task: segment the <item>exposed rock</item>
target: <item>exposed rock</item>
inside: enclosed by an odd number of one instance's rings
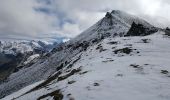
[[[158,29],[154,27],[147,27],[141,24],[137,24],[134,22],[133,22],[130,29],[125,36],[144,36],[152,34],[158,31]]]
[[[112,18],[112,17],[111,13],[107,12],[105,16],[107,18]]]
[[[133,50],[127,47],[126,48],[118,49],[114,51],[112,51],[116,54],[121,53],[130,54]]]
[[[54,100],[62,100],[63,98],[63,94],[59,91],[61,90],[58,90],[54,91],[45,95],[39,97],[37,100],[41,100],[47,97],[52,96]]]
[[[170,72],[166,70],[161,70],[161,73],[164,74],[168,74]]]
[[[97,83],[92,84],[95,86],[99,86],[101,84]]]
[[[165,30],[165,35],[166,35],[170,36],[170,28],[168,26]]]

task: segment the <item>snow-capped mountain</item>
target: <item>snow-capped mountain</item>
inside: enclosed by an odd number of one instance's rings
[[[45,52],[50,50],[56,46],[57,44],[54,45],[54,43],[50,43],[42,41],[37,41],[31,40],[33,41],[0,41],[0,52],[7,54],[11,54],[16,55],[19,53],[23,53],[32,51],[36,51],[36,48],[38,51],[38,49],[43,51]]]
[[[42,55],[47,53],[59,44],[60,43],[54,42],[55,43],[50,43],[42,41],[35,41],[31,40],[33,41],[0,41],[0,82],[7,78],[11,73],[16,72],[20,69],[24,67],[29,66],[36,62],[36,60],[42,56]]]
[[[170,32],[168,29],[162,29],[155,27],[147,22],[135,16],[126,13],[121,11],[113,10],[112,13],[108,12],[104,18],[88,29],[75,38],[65,43],[59,45],[55,48],[49,53],[43,56],[39,59],[34,64],[19,71],[10,75],[6,81],[0,84],[0,97],[4,100],[114,100],[112,99],[119,100],[169,100],[170,86],[170,72],[169,74],[170,69],[169,65],[170,53],[169,49],[170,39],[168,35]]]

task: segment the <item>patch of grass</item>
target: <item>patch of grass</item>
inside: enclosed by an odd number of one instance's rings
[[[85,71],[78,74],[82,75],[88,73],[90,71]]]
[[[106,51],[108,49],[104,49],[102,48],[98,51],[101,52]]]
[[[79,69],[74,69],[69,73],[63,76],[59,76],[57,80],[57,81],[61,81],[68,78],[69,77],[81,71],[81,67],[77,68]]]
[[[115,76],[122,77],[123,77],[123,74],[118,74]]]
[[[31,92],[39,89],[46,86],[48,84],[58,77],[61,73],[61,71],[60,71],[54,75],[50,77],[44,82],[35,87],[29,91],[24,94],[22,95],[24,95]]]
[[[139,65],[133,64],[129,65],[132,66],[134,68],[141,68],[141,66]]]
[[[66,95],[69,96],[72,94],[70,93],[68,94]]]
[[[107,60],[105,61],[101,61],[105,63],[109,62],[113,62],[115,60]]]
[[[63,98],[63,94],[59,91],[61,90],[57,90],[55,91],[54,91],[45,95],[39,97],[37,100],[40,100],[45,98],[49,96],[53,97],[54,100],[62,100]]]
[[[141,39],[143,43],[148,43],[152,40],[149,39]]]
[[[111,45],[115,44],[115,45],[119,43],[117,41],[114,41],[106,43]]]
[[[129,66],[133,67],[138,74],[147,74],[144,72],[144,68],[141,66],[136,64],[132,64]]]
[[[112,47],[112,49],[115,49],[117,47]]]
[[[130,54],[133,50],[131,48],[125,47],[127,48],[118,49],[114,51],[112,51],[116,54],[121,53]]]
[[[97,50],[101,48],[103,47],[101,46],[103,45],[99,44],[96,49]]]
[[[87,86],[86,88],[89,92],[91,90],[90,86]]]
[[[132,44],[125,44],[124,46],[132,47]]]
[[[70,63],[67,67],[67,68],[71,68],[75,63],[81,59],[81,56],[78,57],[78,58],[71,62]]]
[[[94,83],[93,86],[100,86],[100,84],[98,83]]]
[[[103,46],[100,44],[99,44],[96,49],[97,51],[98,49],[100,53],[101,52],[108,50],[107,49],[103,49]]]
[[[71,80],[73,81],[68,81],[68,84],[72,84],[76,82],[77,81]]]
[[[161,73],[164,74],[168,74],[170,72],[166,70],[161,70]]]
[[[135,52],[139,54],[140,52],[139,51]]]

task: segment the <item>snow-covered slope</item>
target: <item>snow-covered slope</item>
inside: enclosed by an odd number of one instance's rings
[[[61,42],[62,39],[65,39],[63,38],[59,40],[57,41],[59,42],[53,42],[37,41],[31,40],[33,41],[25,40],[16,40],[14,41],[10,40],[6,40],[0,41],[0,84],[2,84],[7,81],[9,76],[13,73],[17,73],[19,70],[32,66],[35,62],[36,64],[37,60],[41,59],[42,56],[48,53]]]
[[[45,55],[40,59],[36,61],[36,63],[29,67],[21,70],[11,75],[7,80],[7,82],[0,84],[0,93],[1,97],[5,96],[2,100],[8,100],[12,99],[21,100],[42,100],[40,99],[49,100],[110,100],[114,99],[119,100],[127,100],[128,97],[131,100],[169,100],[170,86],[168,83],[170,82],[169,63],[170,54],[169,49],[170,38],[164,35],[165,33],[161,30],[157,32],[155,30],[145,36],[139,34],[139,36],[132,37],[131,33],[140,31],[145,32],[152,30],[153,26],[143,20],[131,15],[125,13],[120,11],[114,11],[111,13],[107,13],[105,17],[77,37],[67,42],[60,45],[56,48],[52,50],[49,54]],[[15,93],[10,96],[6,96],[14,91]],[[135,26],[131,27],[132,22],[136,23]],[[21,91],[17,92],[16,91],[22,88],[24,88]],[[128,33],[129,37],[124,37]],[[28,86],[25,88],[23,87]]]
[[[168,72],[170,69],[169,65],[170,53],[170,46],[166,46],[170,44],[170,38],[164,37],[162,32],[158,32],[152,35],[141,37],[128,37],[106,38],[101,42],[91,47],[86,51],[82,52],[72,59],[80,59],[73,64],[64,67],[58,77],[56,77],[51,81],[47,79],[45,83],[48,83],[39,86],[42,88],[35,88],[31,91],[32,87],[27,92],[23,92],[21,96],[15,95],[10,99],[15,98],[18,100],[34,100],[42,98],[42,99],[47,100],[47,99],[52,100],[58,95],[59,97],[63,97],[63,100],[114,100],[112,99],[119,100],[170,100],[170,83],[170,73]],[[4,100],[8,100],[10,96],[3,99]],[[54,94],[53,91],[57,91]],[[81,55],[81,58],[78,57]]]

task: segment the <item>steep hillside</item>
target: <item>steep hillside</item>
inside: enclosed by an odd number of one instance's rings
[[[31,66],[33,64],[42,56],[47,53],[59,44],[60,43],[49,43],[41,41],[18,41],[9,41],[3,40],[5,41],[0,41],[0,83],[3,83],[3,81],[7,81],[6,80],[10,74],[18,72],[21,69],[25,67]]]
[[[36,63],[13,74],[8,78],[6,82],[0,84],[0,96],[2,97],[11,94],[3,99],[4,100],[16,99],[17,100],[34,100],[38,99],[63,100],[106,100],[110,99],[123,100],[131,99],[144,100],[148,99],[151,100],[169,100],[170,98],[168,94],[170,93],[169,86],[168,82],[170,82],[169,73],[170,68],[168,67],[170,54],[169,49],[170,38],[167,37],[163,31],[151,25],[145,21],[137,17],[127,14],[124,12],[114,10],[110,13],[108,12],[105,17],[77,37],[67,42],[60,45],[49,53],[36,61]],[[20,90],[17,92],[14,91]],[[136,34],[134,33],[139,32]],[[14,92],[13,94],[10,93]]]
[[[125,37],[107,38],[103,40],[97,44],[88,48],[87,50],[80,53],[72,59],[73,61],[66,66],[64,68],[57,72],[47,79],[38,83],[31,85],[3,99],[4,100],[15,98],[18,100],[41,100],[39,99],[48,100],[108,100],[112,99],[121,100],[138,100],[170,100],[169,92],[170,94],[170,72],[169,74],[170,69],[169,65],[170,53],[169,48],[170,38],[164,37],[163,32],[158,32],[152,35],[140,37]]]

